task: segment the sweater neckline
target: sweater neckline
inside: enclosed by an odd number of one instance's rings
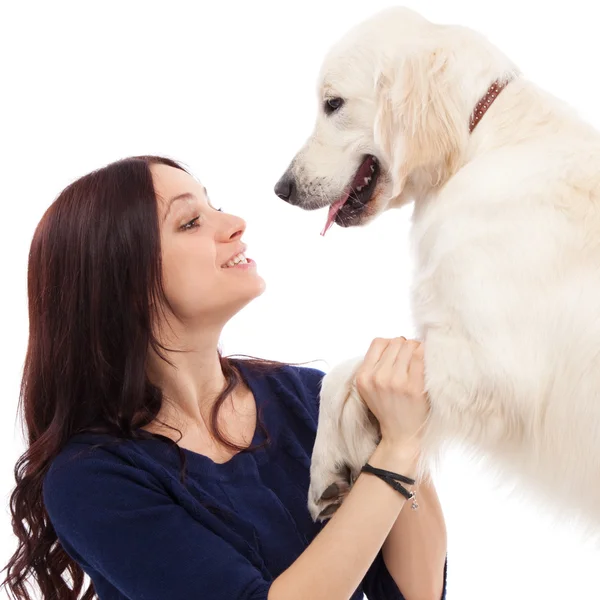
[[[257,417],[255,428],[249,448],[235,454],[227,461],[220,463],[203,454],[180,446],[173,440],[161,434],[151,434],[152,438],[145,440],[151,443],[157,442],[161,445],[156,448],[161,451],[161,456],[166,457],[167,453],[162,454],[165,448],[169,451],[168,455],[172,462],[180,466],[180,459],[173,450],[177,449],[186,457],[186,469],[191,472],[195,472],[201,474],[227,477],[233,473],[239,474],[248,472],[248,461],[264,462],[267,458],[264,435],[261,429],[261,410],[266,391],[261,389],[258,380],[260,375],[254,372],[250,366],[244,365],[242,361],[236,361],[236,365],[245,383],[250,390],[255,400]]]

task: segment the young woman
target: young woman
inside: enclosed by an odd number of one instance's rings
[[[29,445],[16,467],[17,484],[11,498],[13,525],[21,544],[9,564],[5,583],[15,597],[31,600],[25,584],[32,578],[46,600],[100,599],[105,600],[297,600],[372,599],[438,600],[444,595],[446,541],[444,520],[433,485],[427,480],[418,487],[418,510],[381,477],[362,472],[338,510],[325,525],[311,521],[306,507],[310,458],[317,425],[319,387],[323,374],[317,370],[257,360],[232,360],[218,354],[218,340],[226,322],[265,288],[254,262],[244,255],[244,221],[213,208],[202,185],[175,162],[159,157],[135,157],[111,164],[70,184],[49,208],[37,228],[30,251],[28,280],[30,333],[21,398]],[[423,388],[422,351],[418,343],[401,339],[373,341],[357,377],[360,394],[381,423],[382,439],[369,464],[412,478],[419,452],[420,431],[429,411]]]

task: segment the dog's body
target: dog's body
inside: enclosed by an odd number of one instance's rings
[[[330,217],[341,225],[360,225],[387,208],[415,200],[412,237],[417,266],[412,296],[414,313],[425,347],[426,384],[432,407],[425,438],[425,456],[432,456],[446,440],[458,440],[472,444],[559,506],[575,508],[594,526],[600,525],[600,135],[562,103],[517,74],[515,66],[480,36],[462,28],[436,26],[407,10],[389,10],[355,29],[332,50],[323,67],[322,99],[343,98],[341,108],[327,104],[315,132],[293,162],[285,177],[294,184],[288,201],[309,209],[331,204]],[[319,429],[314,450],[309,508],[315,518],[327,504],[320,496],[330,484],[341,479],[346,465],[355,477],[377,443],[378,431],[353,387],[354,361],[333,369],[323,383]],[[471,134],[468,125],[472,109],[494,81],[510,80]],[[365,155],[375,157],[374,182],[363,180],[370,189],[362,193],[351,176]]]

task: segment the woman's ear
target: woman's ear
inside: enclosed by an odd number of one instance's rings
[[[460,150],[468,133],[468,125],[453,99],[456,95],[451,88],[452,83],[448,74],[448,58],[443,50],[434,50],[410,54],[395,64],[390,64],[380,70],[376,82],[376,116],[374,129],[375,141],[381,153],[381,158],[386,161],[393,178],[393,196],[397,197],[401,193],[407,178],[419,169],[430,178],[432,185],[437,186],[445,182],[455,169],[460,158]]]

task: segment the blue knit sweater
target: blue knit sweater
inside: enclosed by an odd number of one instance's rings
[[[159,436],[148,440],[118,440],[102,434],[82,434],[74,436],[52,464],[44,481],[44,502],[62,547],[89,575],[101,600],[266,600],[271,582],[296,560],[322,527],[312,522],[306,507],[311,452],[314,443],[318,416],[318,392],[323,372],[307,368],[287,367],[266,372],[241,361],[237,364],[257,403],[260,418],[268,432],[271,442],[257,450],[239,453],[223,465],[183,448],[187,470],[186,485],[181,484],[179,451]],[[402,600],[402,596],[387,570],[380,553],[352,600],[359,600],[364,592],[370,600]],[[252,444],[263,442],[261,427],[257,427]]]

